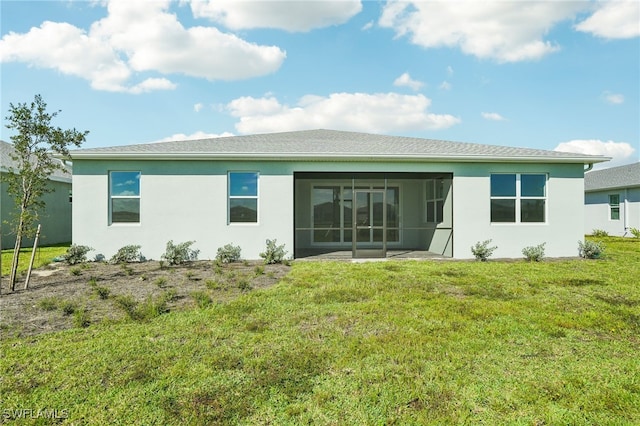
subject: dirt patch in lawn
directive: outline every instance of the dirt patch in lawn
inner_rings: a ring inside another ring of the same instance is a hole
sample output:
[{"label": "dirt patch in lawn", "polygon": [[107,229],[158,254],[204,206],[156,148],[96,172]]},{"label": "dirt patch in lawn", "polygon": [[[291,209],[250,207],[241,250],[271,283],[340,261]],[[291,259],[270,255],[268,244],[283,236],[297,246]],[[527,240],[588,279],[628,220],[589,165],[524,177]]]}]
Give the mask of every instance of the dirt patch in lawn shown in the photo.
[{"label": "dirt patch in lawn", "polygon": [[3,278],[0,299],[0,338],[34,335],[88,325],[104,321],[118,321],[128,317],[127,306],[134,304],[153,303],[163,306],[163,310],[172,311],[228,301],[243,293],[271,286],[288,273],[290,267],[285,265],[264,265],[258,261],[218,265],[210,261],[198,261],[178,266],[165,266],[156,261],[115,265],[106,263],[94,262],[72,266],[56,263],[32,272],[28,290],[24,290],[24,276],[16,283],[16,291],[11,293],[7,276]]}]

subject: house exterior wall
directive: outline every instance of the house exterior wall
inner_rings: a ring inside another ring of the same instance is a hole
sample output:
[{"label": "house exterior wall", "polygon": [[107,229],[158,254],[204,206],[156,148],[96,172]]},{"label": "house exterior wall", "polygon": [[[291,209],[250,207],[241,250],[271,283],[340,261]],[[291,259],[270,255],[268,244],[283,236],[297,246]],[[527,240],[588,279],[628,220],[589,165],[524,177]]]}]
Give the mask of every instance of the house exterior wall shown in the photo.
[{"label": "house exterior wall", "polygon": [[[595,230],[602,230],[613,236],[632,236],[628,228],[635,228],[640,229],[640,188],[635,187],[633,188],[620,188],[589,192],[585,193],[584,200],[585,234],[590,234]],[[620,200],[619,209],[619,220],[611,219],[609,201],[609,195],[618,195]]]},{"label": "house exterior wall", "polygon": [[[159,259],[169,239],[175,242],[196,241],[193,247],[200,250],[200,259],[214,259],[218,248],[228,243],[241,246],[243,259],[258,259],[267,238],[276,239],[292,254],[294,246],[294,172],[392,172],[451,173],[453,177],[444,208],[452,210],[451,223],[442,224],[453,228],[453,236],[449,229],[437,229],[430,240],[434,251],[444,250],[455,258],[473,258],[470,247],[478,241],[493,239],[492,244],[498,246],[494,257],[522,257],[521,248],[546,242],[546,256],[576,256],[577,241],[583,239],[583,164],[475,163],[442,163],[360,161],[340,162],[310,161],[303,162],[275,161],[117,161],[76,160],[74,164],[73,242],[90,246],[109,259],[123,245],[140,244],[146,258]],[[547,173],[546,223],[530,224],[492,224],[490,220],[490,173]],[[258,224],[229,224],[227,216],[227,174],[231,171],[259,171]],[[140,224],[109,224],[109,171],[140,171]],[[298,199],[305,196],[299,193],[295,195]]]},{"label": "house exterior wall", "polygon": [[[545,243],[545,256],[551,257],[577,256],[577,242],[584,239],[583,226],[582,195],[584,191],[582,164],[564,165],[534,164],[474,164],[460,169],[454,176],[453,186],[454,258],[473,258],[470,248],[477,242],[492,239],[491,246],[498,246],[492,257],[522,258],[522,248]],[[490,223],[490,173],[544,173],[548,174],[547,189],[547,210],[545,223]]]},{"label": "house exterior wall", "polygon": [[[39,213],[40,219],[35,226],[39,223],[41,224],[41,233],[39,245],[49,245],[61,243],[67,243],[71,241],[72,221],[72,204],[69,200],[69,193],[71,190],[71,182],[66,182],[51,180],[47,184],[53,191],[43,195],[42,199],[45,203],[45,209]],[[13,248],[15,241],[15,235],[10,234],[10,226],[5,224],[5,221],[10,222],[13,218],[13,212],[16,211],[14,199],[7,192],[7,183],[3,181],[0,185],[0,219],[2,222],[2,248]],[[30,247],[33,243],[33,238],[25,238],[22,244],[23,247]]]}]

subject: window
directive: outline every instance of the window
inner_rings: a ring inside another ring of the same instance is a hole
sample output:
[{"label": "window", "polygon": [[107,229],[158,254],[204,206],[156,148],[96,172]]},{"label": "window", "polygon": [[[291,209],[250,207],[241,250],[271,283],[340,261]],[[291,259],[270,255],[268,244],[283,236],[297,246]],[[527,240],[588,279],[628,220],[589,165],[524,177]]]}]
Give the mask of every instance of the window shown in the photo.
[{"label": "window", "polygon": [[110,173],[110,223],[140,223],[140,177],[141,173],[138,171],[115,171]]},{"label": "window", "polygon": [[492,174],[490,182],[491,186],[491,222],[498,223],[544,223],[546,211],[546,174]]},{"label": "window", "polygon": [[610,220],[619,220],[620,218],[620,198],[619,194],[613,194],[609,195],[609,202]]},{"label": "window", "polygon": [[427,223],[439,223],[443,222],[444,192],[444,179],[430,179],[426,181],[426,206],[425,210]]},{"label": "window", "polygon": [[257,223],[258,219],[258,180],[259,174],[256,172],[229,172],[228,176],[229,212],[229,223]]}]

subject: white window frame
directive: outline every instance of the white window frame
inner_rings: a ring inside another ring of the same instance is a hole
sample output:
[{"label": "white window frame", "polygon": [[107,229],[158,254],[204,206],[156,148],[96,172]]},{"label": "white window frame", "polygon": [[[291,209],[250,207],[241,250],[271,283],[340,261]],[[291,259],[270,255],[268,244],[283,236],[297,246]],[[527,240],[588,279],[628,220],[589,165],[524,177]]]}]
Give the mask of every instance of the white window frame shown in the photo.
[{"label": "white window frame", "polygon": [[[620,194],[616,193],[617,194],[608,194],[609,219],[611,221],[620,221],[620,198],[621,200]],[[612,214],[615,208],[616,210],[617,208],[618,218],[614,218],[613,219]],[[616,204],[612,203],[612,197],[617,197],[617,202]]]},{"label": "white window frame", "polygon": [[[491,173],[490,177],[494,175],[515,175],[516,181],[516,191],[515,196],[490,196],[489,207],[489,217],[491,217],[491,200],[498,199],[515,200],[515,217],[513,222],[494,222],[490,220],[491,225],[496,225],[500,226],[509,225],[544,225],[548,224],[548,195],[549,177],[547,173],[540,173],[532,172],[520,173],[506,172],[504,173]],[[521,216],[521,200],[544,200],[544,221],[540,222],[523,222]],[[545,177],[544,196],[521,196],[521,177],[524,175],[540,175]]]},{"label": "white window frame", "polygon": [[[444,222],[445,185],[444,178],[438,178],[436,179],[426,179],[425,185],[424,222],[430,224],[439,224]],[[433,221],[429,221],[429,203],[433,203]],[[438,197],[438,190],[437,192],[438,185],[441,185],[441,191],[442,189],[441,197]],[[429,186],[431,185],[433,197],[429,199]],[[441,209],[438,209],[438,202],[441,202]],[[439,212],[442,220],[438,221],[438,214]]]},{"label": "white window frame", "polygon": [[[259,224],[260,212],[260,172],[256,170],[232,170],[227,172],[227,225],[238,226],[254,226]],[[256,199],[256,218],[255,222],[249,222],[231,221],[231,199]],[[256,195],[246,196],[231,195],[231,174],[256,174]]]},{"label": "white window frame", "polygon": [[[109,171],[108,194],[109,196],[108,205],[109,225],[126,226],[132,226],[140,225],[142,220],[142,210],[141,195],[142,191],[141,172],[140,170],[113,170]],[[113,195],[112,192],[113,173],[137,173],[140,179],[138,195],[129,196],[121,195]],[[127,222],[113,221],[113,199],[138,199],[139,203],[138,207],[139,211],[138,213],[139,217],[137,222]]]}]

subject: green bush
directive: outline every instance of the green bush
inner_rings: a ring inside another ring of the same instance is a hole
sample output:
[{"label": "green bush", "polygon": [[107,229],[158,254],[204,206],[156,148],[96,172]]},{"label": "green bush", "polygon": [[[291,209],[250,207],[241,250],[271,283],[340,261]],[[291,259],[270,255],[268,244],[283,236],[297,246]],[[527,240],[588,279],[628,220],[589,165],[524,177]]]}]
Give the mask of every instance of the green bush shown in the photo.
[{"label": "green bush", "polygon": [[630,230],[631,234],[635,237],[633,238],[639,238],[640,240],[640,229],[632,227]]},{"label": "green bush", "polygon": [[578,248],[579,256],[586,259],[595,259],[601,257],[601,256],[605,249],[605,245],[603,243],[586,240],[584,243],[582,241],[578,241]]},{"label": "green bush", "polygon": [[276,245],[277,241],[276,239],[272,240],[268,239],[266,241],[266,248],[265,252],[259,253],[260,257],[264,259],[264,264],[270,264],[283,263],[283,261],[287,252],[284,248],[285,246],[284,244],[279,246]]},{"label": "green bush", "polygon": [[67,250],[67,251],[62,257],[62,258],[66,264],[73,265],[80,263],[83,263],[87,261],[87,257],[86,256],[89,251],[93,250],[92,248],[87,246],[81,245],[72,244]]},{"label": "green bush", "polygon": [[225,246],[218,248],[216,256],[216,262],[222,264],[232,263],[240,260],[241,250],[240,246],[234,246],[231,244],[226,244]]},{"label": "green bush", "polygon": [[591,235],[595,237],[608,237],[609,235],[607,231],[599,229],[594,229]]},{"label": "green bush", "polygon": [[189,247],[196,241],[189,241],[174,245],[172,240],[167,242],[166,249],[165,253],[160,258],[164,260],[170,265],[177,265],[196,260],[200,250],[194,250]]},{"label": "green bush", "polygon": [[128,263],[140,261],[142,257],[140,250],[141,246],[139,245],[126,245],[118,250],[113,256],[110,260],[111,263]]},{"label": "green bush", "polygon": [[476,260],[481,261],[487,261],[488,259],[493,253],[497,248],[498,246],[488,247],[492,240],[490,239],[483,242],[477,242],[473,247],[472,245],[471,250]]},{"label": "green bush", "polygon": [[73,314],[77,311],[78,307],[76,303],[71,301],[65,301],[60,304],[60,308],[65,316],[71,315]]},{"label": "green bush", "polygon": [[110,294],[110,290],[108,288],[100,286],[95,286],[94,289],[95,293],[97,294],[100,299],[104,300],[108,299]]},{"label": "green bush", "polygon": [[536,246],[532,246],[526,247],[522,250],[522,254],[523,254],[526,260],[531,261],[539,262],[543,260],[545,253],[544,249],[546,242]]}]

